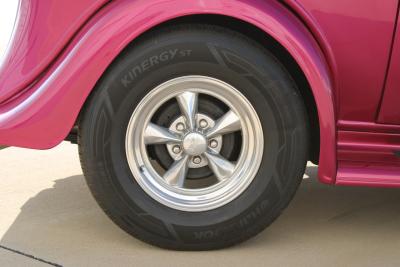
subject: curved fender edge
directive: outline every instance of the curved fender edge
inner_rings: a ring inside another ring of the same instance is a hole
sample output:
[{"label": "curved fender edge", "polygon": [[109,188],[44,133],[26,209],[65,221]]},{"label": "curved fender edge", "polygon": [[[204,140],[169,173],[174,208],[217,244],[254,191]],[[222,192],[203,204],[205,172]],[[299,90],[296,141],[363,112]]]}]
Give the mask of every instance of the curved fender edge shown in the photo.
[{"label": "curved fender edge", "polygon": [[233,17],[248,22],[263,30],[285,47],[302,69],[310,85],[317,105],[320,127],[320,143],[319,178],[321,182],[333,184],[336,178],[336,127],[332,79],[327,62],[318,44],[303,24],[282,5],[273,1],[251,0],[247,1],[219,0],[188,1],[184,0],[156,0],[152,1],[142,0],[135,1],[120,0],[112,2],[98,13],[85,25],[53,66],[34,84],[22,94],[0,107],[0,144],[38,149],[47,149],[55,146],[65,138],[71,129],[86,99],[105,70],[123,49],[139,35],[155,26],[174,18],[197,14],[215,14]]}]

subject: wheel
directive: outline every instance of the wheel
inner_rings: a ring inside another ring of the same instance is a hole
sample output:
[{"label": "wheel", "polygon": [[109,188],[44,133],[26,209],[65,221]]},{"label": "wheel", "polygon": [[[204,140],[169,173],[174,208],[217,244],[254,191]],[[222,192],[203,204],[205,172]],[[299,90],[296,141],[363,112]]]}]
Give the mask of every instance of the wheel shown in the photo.
[{"label": "wheel", "polygon": [[308,138],[308,121],[303,101],[291,77],[273,55],[260,45],[239,34],[220,27],[200,25],[179,25],[157,30],[143,36],[123,52],[108,69],[97,85],[85,106],[79,124],[79,147],[82,166],[90,190],[107,215],[126,232],[146,242],[163,248],[181,250],[205,250],[223,248],[243,241],[257,234],[275,220],[292,198],[302,178],[307,160]]}]

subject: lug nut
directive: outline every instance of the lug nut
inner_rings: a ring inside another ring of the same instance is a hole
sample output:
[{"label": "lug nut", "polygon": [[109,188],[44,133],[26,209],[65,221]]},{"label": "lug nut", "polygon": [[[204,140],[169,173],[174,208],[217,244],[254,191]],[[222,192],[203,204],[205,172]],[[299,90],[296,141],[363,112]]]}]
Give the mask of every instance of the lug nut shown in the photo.
[{"label": "lug nut", "polygon": [[201,162],[201,157],[197,156],[196,155],[193,159],[193,163],[198,164],[202,163]]},{"label": "lug nut", "polygon": [[180,146],[176,145],[172,148],[173,153],[177,154],[181,152],[181,150]]},{"label": "lug nut", "polygon": [[206,120],[202,119],[201,119],[199,123],[200,127],[202,128],[206,128],[208,126],[208,122]]},{"label": "lug nut", "polygon": [[213,148],[217,148],[218,146],[218,142],[215,140],[211,140],[210,143],[210,147]]},{"label": "lug nut", "polygon": [[176,130],[181,131],[183,131],[185,129],[185,125],[182,123],[177,123],[176,128]]}]

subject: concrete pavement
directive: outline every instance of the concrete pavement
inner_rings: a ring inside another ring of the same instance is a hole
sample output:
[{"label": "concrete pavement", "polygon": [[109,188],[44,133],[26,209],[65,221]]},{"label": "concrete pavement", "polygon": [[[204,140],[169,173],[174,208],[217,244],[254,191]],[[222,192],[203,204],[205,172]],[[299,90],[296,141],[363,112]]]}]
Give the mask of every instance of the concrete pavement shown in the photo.
[{"label": "concrete pavement", "polygon": [[0,266],[175,266],[359,266],[400,266],[400,189],[331,187],[317,183],[316,178],[317,167],[313,166],[308,167],[306,175],[310,178],[304,180],[293,202],[280,218],[269,228],[253,239],[236,247],[212,252],[175,252],[162,250],[145,244],[132,238],[117,227],[104,215],[91,196],[84,181],[80,168],[76,146],[65,143],[54,149],[47,151],[37,151],[14,148],[0,150]]}]

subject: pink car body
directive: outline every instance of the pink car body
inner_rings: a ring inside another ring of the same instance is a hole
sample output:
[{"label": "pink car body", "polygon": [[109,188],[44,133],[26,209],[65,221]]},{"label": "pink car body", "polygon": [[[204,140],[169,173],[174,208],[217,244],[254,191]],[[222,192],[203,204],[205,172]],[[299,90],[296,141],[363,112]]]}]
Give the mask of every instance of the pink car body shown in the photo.
[{"label": "pink car body", "polygon": [[400,186],[400,106],[400,29],[398,19],[398,0],[387,0],[383,5],[381,0],[348,1],[344,0],[287,0],[283,1],[251,0],[135,0],[87,0],[73,1],[25,0],[20,3],[15,29],[0,71],[0,145],[47,149],[55,146],[65,139],[70,132],[88,96],[106,69],[122,50],[139,36],[154,27],[173,20],[195,16],[199,20],[208,18],[229,17],[241,23],[253,25],[278,42],[286,49],[297,63],[307,79],[318,112],[319,130],[319,178],[322,183],[347,185]]}]

